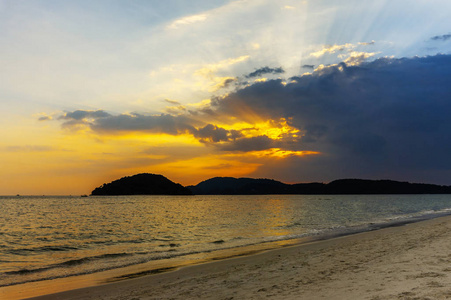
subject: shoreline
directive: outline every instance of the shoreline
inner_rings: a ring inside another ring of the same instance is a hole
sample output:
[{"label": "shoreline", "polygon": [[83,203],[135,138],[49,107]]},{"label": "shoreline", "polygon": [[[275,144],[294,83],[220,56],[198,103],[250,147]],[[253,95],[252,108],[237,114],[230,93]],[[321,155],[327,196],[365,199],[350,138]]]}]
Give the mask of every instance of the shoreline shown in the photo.
[{"label": "shoreline", "polygon": [[[451,215],[441,217],[347,235],[261,252],[255,254],[224,259],[181,267],[164,273],[140,276],[95,286],[36,297],[31,299],[122,299],[135,298],[139,299],[170,298],[229,298],[233,296],[239,298],[258,298],[269,296],[277,299],[304,296],[310,299],[315,299],[322,295],[332,295],[332,299],[342,299],[338,296],[340,290],[344,298],[352,295],[351,286],[354,293],[355,299],[389,299],[412,295],[420,292],[428,296],[435,291],[451,298],[451,289],[445,286],[451,286],[451,238],[449,234],[451,227]],[[393,269],[393,264],[408,264],[409,268]],[[367,279],[351,276],[364,272]],[[442,266],[431,263],[436,256]],[[21,298],[37,295],[27,295],[25,290]],[[363,294],[355,294],[363,289],[367,291]],[[426,270],[415,275],[419,268]],[[417,250],[416,256],[411,254]]]}]

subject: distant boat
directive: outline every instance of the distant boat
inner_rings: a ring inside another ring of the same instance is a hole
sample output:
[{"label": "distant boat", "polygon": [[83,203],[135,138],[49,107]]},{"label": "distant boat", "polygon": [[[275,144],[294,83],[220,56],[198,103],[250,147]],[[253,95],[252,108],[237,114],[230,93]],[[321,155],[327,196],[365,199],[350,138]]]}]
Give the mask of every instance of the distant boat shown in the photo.
[{"label": "distant boat", "polygon": [[88,197],[88,195],[84,194],[85,195],[81,195],[81,197]]}]

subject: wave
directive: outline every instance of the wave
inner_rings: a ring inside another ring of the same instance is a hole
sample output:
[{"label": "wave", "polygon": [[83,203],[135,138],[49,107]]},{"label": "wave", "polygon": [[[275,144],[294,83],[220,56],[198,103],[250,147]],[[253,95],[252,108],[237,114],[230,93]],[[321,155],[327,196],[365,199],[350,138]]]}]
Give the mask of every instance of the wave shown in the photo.
[{"label": "wave", "polygon": [[131,239],[113,240],[109,239],[99,240],[95,240],[87,242],[87,245],[91,244],[100,245],[109,245],[128,244],[139,244],[148,242],[148,240],[141,238],[137,238],[139,239]]},{"label": "wave", "polygon": [[20,255],[36,253],[49,252],[58,252],[69,251],[78,250],[79,248],[77,247],[61,245],[62,246],[44,246],[29,248],[19,248],[7,250],[6,252],[10,254],[16,255]]},{"label": "wave", "polygon": [[[0,287],[21,284],[31,282],[41,281],[67,277],[83,275],[125,267],[145,263],[154,260],[168,259],[181,256],[198,253],[201,253],[201,251],[182,253],[176,254],[177,249],[167,249],[169,250],[153,251],[145,251],[126,253],[110,253],[74,259],[69,260],[39,268],[31,269],[23,269],[4,272],[0,272],[0,278],[7,276],[11,276],[16,277],[14,282],[4,283],[0,283]],[[47,272],[59,269],[66,269],[66,271],[58,275],[51,275],[47,276],[42,274],[40,278],[25,278],[30,275]],[[135,259],[119,262],[114,265],[104,265],[102,262],[110,259],[121,258],[124,257],[134,257]],[[85,265],[82,271],[77,271],[80,269],[70,271],[70,268],[78,267]],[[91,268],[87,267],[91,263]]]},{"label": "wave", "polygon": [[217,240],[210,243],[214,244],[221,244],[225,243],[225,241],[221,239],[222,240]]},{"label": "wave", "polygon": [[39,268],[33,269],[20,269],[22,270],[4,272],[3,274],[12,275],[21,275],[34,273],[43,272],[51,269],[81,265],[85,263],[90,262],[97,260],[129,256],[134,255],[130,253],[113,253],[111,254],[105,254],[77,259],[68,260],[60,263],[50,265],[46,267]]},{"label": "wave", "polygon": [[[24,269],[0,273],[0,278],[5,275],[16,276],[16,280],[14,282],[4,283],[0,283],[0,287],[22,284],[30,282],[35,282],[82,275],[90,274],[108,270],[121,268],[125,267],[164,259],[168,259],[185,256],[204,253],[209,253],[214,251],[231,249],[236,247],[230,246],[232,247],[220,247],[213,249],[209,249],[179,252],[178,254],[176,249],[169,249],[165,251],[155,251],[128,253],[120,253],[106,254],[70,260],[44,267],[33,269]],[[90,263],[94,263],[96,267],[92,269],[83,268],[83,271],[66,272],[56,275],[42,276],[38,278],[25,278],[29,275],[49,271],[60,268],[70,268]],[[101,260],[127,256],[135,256],[135,259],[126,261],[119,263],[114,266],[106,266],[101,264],[100,261]],[[243,246],[248,246],[257,244],[259,243],[250,243]],[[137,258],[139,256],[143,257],[141,259]],[[218,243],[223,244],[224,242]]]},{"label": "wave", "polygon": [[[140,244],[148,242],[147,240],[140,238],[136,239],[132,239],[114,240],[109,239],[107,240],[89,241],[82,245],[75,246],[63,245],[50,245],[35,247],[27,247],[11,249],[5,250],[5,253],[16,255],[30,255],[48,252],[62,252],[78,250],[82,249],[87,248],[92,244],[97,245],[107,245],[130,244]],[[44,238],[40,238],[41,241],[48,242],[48,240]],[[0,244],[0,248],[6,248],[8,247]],[[163,241],[170,241],[169,239]],[[11,241],[10,244],[14,244]]]}]

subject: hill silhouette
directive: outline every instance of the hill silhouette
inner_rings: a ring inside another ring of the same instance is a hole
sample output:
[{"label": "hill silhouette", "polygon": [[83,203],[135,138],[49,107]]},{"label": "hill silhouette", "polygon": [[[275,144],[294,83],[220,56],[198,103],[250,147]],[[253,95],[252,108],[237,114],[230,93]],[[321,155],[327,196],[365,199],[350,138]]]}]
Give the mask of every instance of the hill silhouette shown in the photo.
[{"label": "hill silhouette", "polygon": [[236,178],[230,177],[216,177],[203,181],[196,185],[185,187],[172,181],[161,175],[153,174],[144,173],[126,177],[102,185],[93,190],[91,195],[189,195],[193,194],[200,195],[252,195],[275,194],[451,194],[451,186],[445,186],[429,184],[403,182],[390,180],[341,179],[333,181],[327,184],[314,182],[310,183],[287,184],[271,179]]},{"label": "hill silhouette", "polygon": [[333,181],[327,184],[321,183],[310,183],[288,184],[270,179],[237,178],[227,177],[215,177],[202,182],[194,186],[187,186],[194,194],[240,194],[244,195],[259,194],[451,194],[451,186],[443,186],[430,184],[412,183],[389,180],[342,179]]},{"label": "hill silhouette", "polygon": [[281,182],[270,179],[235,178],[231,177],[215,177],[202,182],[195,186],[187,186],[194,194],[273,194],[275,190],[281,193],[288,193],[288,185]]},{"label": "hill silhouette", "polygon": [[110,183],[103,184],[102,186],[95,188],[90,195],[192,195],[191,191],[179,184],[173,182],[162,175],[143,173],[135,175],[121,178]]}]

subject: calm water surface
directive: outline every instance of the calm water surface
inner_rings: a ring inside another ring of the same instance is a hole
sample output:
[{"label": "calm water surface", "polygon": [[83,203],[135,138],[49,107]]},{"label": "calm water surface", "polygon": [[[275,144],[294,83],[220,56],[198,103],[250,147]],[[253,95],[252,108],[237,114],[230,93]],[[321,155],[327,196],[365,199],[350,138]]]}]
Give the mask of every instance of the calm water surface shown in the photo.
[{"label": "calm water surface", "polygon": [[451,195],[328,195],[322,196],[288,195],[263,196],[140,196],[98,197],[0,197],[0,286],[6,286],[91,273],[159,260],[182,259],[193,254],[210,254],[223,249],[245,250],[248,246],[266,244],[276,241],[290,241],[305,237],[341,232],[369,230],[385,224],[408,221],[418,218],[428,218],[451,213]]}]

